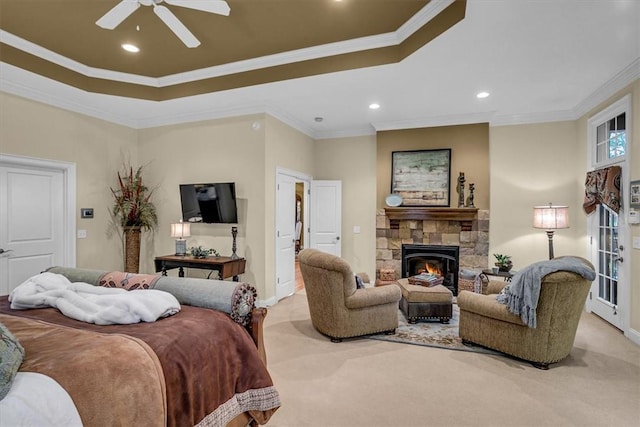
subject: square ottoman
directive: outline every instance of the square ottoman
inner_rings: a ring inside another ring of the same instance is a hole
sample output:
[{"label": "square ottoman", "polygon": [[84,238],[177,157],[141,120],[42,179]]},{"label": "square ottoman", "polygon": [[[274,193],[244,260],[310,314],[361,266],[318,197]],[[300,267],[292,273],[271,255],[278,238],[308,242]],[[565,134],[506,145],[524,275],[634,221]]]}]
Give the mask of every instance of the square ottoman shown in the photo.
[{"label": "square ottoman", "polygon": [[439,319],[441,323],[448,323],[452,316],[452,308],[453,296],[451,291],[442,285],[438,285],[430,287],[410,284],[406,278],[397,280],[397,282],[402,292],[402,296],[399,304],[401,310],[407,319],[409,323],[415,323],[420,319]]}]

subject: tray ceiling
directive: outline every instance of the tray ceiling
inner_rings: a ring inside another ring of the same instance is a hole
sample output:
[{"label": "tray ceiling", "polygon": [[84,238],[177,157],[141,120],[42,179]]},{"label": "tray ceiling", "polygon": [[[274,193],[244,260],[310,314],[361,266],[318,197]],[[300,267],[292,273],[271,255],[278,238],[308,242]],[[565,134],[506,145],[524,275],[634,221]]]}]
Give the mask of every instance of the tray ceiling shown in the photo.
[{"label": "tray ceiling", "polygon": [[[87,91],[153,100],[164,100],[313,75],[398,62],[464,18],[465,1],[459,1],[439,10],[426,8],[429,0],[303,0],[227,0],[232,12],[225,16],[164,4],[202,42],[198,48],[187,48],[153,12],[151,7],[140,7],[112,31],[98,27],[94,22],[117,4],[120,0],[50,0],[44,1],[2,0],[0,26],[5,33],[2,49],[2,61]],[[137,54],[124,52],[121,43],[133,43],[141,49]]]}]

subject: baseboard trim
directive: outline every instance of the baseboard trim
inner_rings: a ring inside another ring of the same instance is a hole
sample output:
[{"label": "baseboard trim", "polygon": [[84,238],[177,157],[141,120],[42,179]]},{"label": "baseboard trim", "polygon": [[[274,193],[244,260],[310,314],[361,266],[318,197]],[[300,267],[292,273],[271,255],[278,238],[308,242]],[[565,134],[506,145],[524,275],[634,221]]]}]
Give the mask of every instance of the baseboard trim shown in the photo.
[{"label": "baseboard trim", "polygon": [[635,330],[631,328],[629,328],[627,336],[629,339],[637,345],[640,346],[640,332]]}]

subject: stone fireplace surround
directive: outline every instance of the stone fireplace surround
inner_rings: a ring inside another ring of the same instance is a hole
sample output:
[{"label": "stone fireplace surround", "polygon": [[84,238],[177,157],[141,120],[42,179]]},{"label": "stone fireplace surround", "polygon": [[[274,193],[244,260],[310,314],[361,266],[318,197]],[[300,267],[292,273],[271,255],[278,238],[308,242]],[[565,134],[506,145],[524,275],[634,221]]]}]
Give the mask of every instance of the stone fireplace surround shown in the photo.
[{"label": "stone fireplace surround", "polygon": [[402,278],[402,244],[414,244],[459,246],[459,268],[479,270],[488,266],[489,233],[489,211],[464,208],[400,208],[378,209],[376,217],[376,277],[379,278],[381,269],[393,269],[397,278]]}]

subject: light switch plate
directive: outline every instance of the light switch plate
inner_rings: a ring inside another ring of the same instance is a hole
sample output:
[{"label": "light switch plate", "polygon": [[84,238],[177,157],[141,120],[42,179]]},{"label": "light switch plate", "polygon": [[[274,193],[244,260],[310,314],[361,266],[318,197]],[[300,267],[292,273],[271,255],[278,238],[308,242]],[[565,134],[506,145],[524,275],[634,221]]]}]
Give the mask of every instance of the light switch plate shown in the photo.
[{"label": "light switch plate", "polygon": [[634,249],[640,249],[640,237],[633,237],[633,242],[632,244]]},{"label": "light switch plate", "polygon": [[87,237],[87,230],[83,229],[78,229],[77,232],[77,237],[78,239],[82,239]]}]

